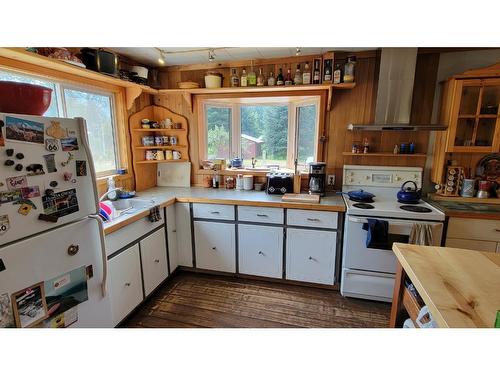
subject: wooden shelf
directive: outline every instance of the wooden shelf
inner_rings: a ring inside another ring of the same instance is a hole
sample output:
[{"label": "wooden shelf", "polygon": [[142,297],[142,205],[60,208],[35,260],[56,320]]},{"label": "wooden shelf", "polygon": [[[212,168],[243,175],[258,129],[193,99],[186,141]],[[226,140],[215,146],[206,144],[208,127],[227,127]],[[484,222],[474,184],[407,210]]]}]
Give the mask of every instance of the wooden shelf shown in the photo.
[{"label": "wooden shelf", "polygon": [[[423,306],[419,304],[419,303],[413,294],[405,287],[403,292],[402,301],[403,305],[405,308],[409,316],[412,320],[415,323],[420,310]],[[416,324],[414,325],[418,327]]]},{"label": "wooden shelf", "polygon": [[180,148],[185,148],[188,146],[184,145],[173,145],[169,146],[136,146],[132,147],[135,149],[150,150],[162,149],[167,150],[174,150]]},{"label": "wooden shelf", "polygon": [[183,162],[187,162],[190,160],[184,159],[179,159],[177,160],[152,160],[136,161],[137,164],[148,164],[165,163],[174,163]]},{"label": "wooden shelf", "polygon": [[9,59],[34,65],[84,78],[125,88],[126,94],[127,109],[131,108],[135,100],[141,93],[158,94],[158,90],[152,88],[148,86],[139,84],[96,72],[55,59],[50,58],[27,51],[22,48],[0,48],[0,56]]},{"label": "wooden shelf", "polygon": [[135,132],[175,132],[184,132],[187,130],[185,129],[169,129],[163,128],[151,129],[133,128],[135,129],[131,129]]},{"label": "wooden shelf", "polygon": [[386,152],[377,152],[365,153],[361,153],[343,152],[342,154],[343,156],[364,157],[407,157],[422,158],[427,157],[427,155],[422,153],[406,154],[397,154]]},{"label": "wooden shelf", "polygon": [[500,205],[500,198],[480,198],[472,197],[450,196],[443,196],[433,193],[429,194],[429,196],[432,200],[439,201],[448,201],[460,203],[468,203],[487,204],[491,204]]}]

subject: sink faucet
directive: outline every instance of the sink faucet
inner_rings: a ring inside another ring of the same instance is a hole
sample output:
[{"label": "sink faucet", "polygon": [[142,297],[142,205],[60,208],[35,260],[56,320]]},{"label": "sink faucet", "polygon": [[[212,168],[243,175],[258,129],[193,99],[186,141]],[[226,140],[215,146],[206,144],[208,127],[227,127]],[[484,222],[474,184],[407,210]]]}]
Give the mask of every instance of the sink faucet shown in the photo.
[{"label": "sink faucet", "polygon": [[252,168],[256,168],[255,167],[257,160],[255,157],[252,157],[251,160]]},{"label": "sink faucet", "polygon": [[108,194],[116,192],[123,189],[121,188],[114,188],[107,191],[99,198],[99,202],[101,202],[108,198]]}]

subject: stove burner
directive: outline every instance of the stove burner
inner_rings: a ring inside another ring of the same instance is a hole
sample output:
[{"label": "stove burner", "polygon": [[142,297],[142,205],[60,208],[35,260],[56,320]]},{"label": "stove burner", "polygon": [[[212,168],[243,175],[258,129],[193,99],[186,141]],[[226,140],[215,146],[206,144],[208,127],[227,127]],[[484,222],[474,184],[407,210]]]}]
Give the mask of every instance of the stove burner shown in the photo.
[{"label": "stove burner", "polygon": [[367,198],[361,199],[359,198],[349,197],[349,200],[356,202],[365,203],[372,203],[374,202],[373,198]]},{"label": "stove burner", "polygon": [[374,207],[373,205],[366,203],[356,203],[352,205],[354,206],[353,207],[359,208],[362,209],[373,209]]},{"label": "stove burner", "polygon": [[415,205],[420,203],[420,200],[415,201],[411,202],[406,201],[402,201],[398,199],[398,202],[406,205]]},{"label": "stove burner", "polygon": [[404,205],[400,206],[401,209],[407,211],[425,213],[432,212],[432,210],[426,207],[420,206],[407,205]]}]

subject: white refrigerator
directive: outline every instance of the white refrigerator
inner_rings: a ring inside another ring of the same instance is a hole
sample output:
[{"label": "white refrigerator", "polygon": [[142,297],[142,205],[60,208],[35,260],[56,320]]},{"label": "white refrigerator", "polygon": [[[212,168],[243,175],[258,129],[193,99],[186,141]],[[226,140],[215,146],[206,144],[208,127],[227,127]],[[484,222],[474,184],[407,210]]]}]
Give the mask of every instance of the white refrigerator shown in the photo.
[{"label": "white refrigerator", "polygon": [[0,113],[0,325],[11,319],[17,327],[112,327],[110,300],[106,292],[106,260],[102,222],[98,215],[98,197],[95,172],[90,151],[84,119],[68,119]]}]

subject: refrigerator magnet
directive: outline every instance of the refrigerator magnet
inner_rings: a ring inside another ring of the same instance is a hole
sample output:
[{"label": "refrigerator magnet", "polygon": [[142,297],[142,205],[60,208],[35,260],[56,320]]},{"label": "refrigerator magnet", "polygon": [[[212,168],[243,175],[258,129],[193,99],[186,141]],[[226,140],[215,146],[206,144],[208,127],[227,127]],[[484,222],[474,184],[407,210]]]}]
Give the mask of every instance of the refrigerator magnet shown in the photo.
[{"label": "refrigerator magnet", "polygon": [[4,293],[0,295],[0,328],[11,328],[15,327],[15,322],[12,307],[11,300],[8,293]]},{"label": "refrigerator magnet", "polygon": [[76,160],[76,175],[80,177],[83,176],[87,176],[87,165],[85,160]]},{"label": "refrigerator magnet", "polygon": [[21,190],[21,194],[23,199],[29,199],[37,197],[40,197],[41,193],[40,192],[39,186],[29,186],[27,187],[19,189]]},{"label": "refrigerator magnet", "polygon": [[58,217],[50,215],[43,214],[39,214],[38,219],[38,220],[55,223],[58,221]]},{"label": "refrigerator magnet", "polygon": [[65,162],[61,162],[61,165],[64,167],[68,165],[74,158],[74,155],[70,152],[68,152],[68,157],[66,161]]},{"label": "refrigerator magnet", "polygon": [[2,235],[6,233],[10,228],[10,223],[8,215],[0,215],[0,235]]},{"label": "refrigerator magnet", "polygon": [[42,196],[43,208],[45,214],[58,217],[62,217],[79,211],[78,198],[77,200],[76,189],[70,189],[63,191],[59,192],[55,192],[54,194],[49,196],[47,195]]},{"label": "refrigerator magnet", "polygon": [[26,167],[27,175],[30,176],[42,175],[46,173],[45,172],[43,169],[43,165],[34,163],[35,164],[31,164]]},{"label": "refrigerator magnet", "polygon": [[72,180],[72,173],[67,171],[63,173],[63,175],[64,181],[68,182]]},{"label": "refrigerator magnet", "polygon": [[18,200],[22,199],[22,197],[20,189],[16,189],[18,190],[4,191],[0,192],[0,204],[13,202],[17,202]]},{"label": "refrigerator magnet", "polygon": [[18,210],[18,213],[22,215],[27,216],[31,210],[32,208],[32,206],[28,204],[24,203],[23,202]]},{"label": "refrigerator magnet", "polygon": [[48,316],[48,310],[45,296],[44,283],[42,282],[36,284],[12,294],[11,298],[16,326],[22,328],[34,326],[46,319]]},{"label": "refrigerator magnet", "polygon": [[55,160],[55,154],[46,154],[48,155],[43,155],[44,160],[45,158],[45,162],[47,169],[47,173],[50,173],[57,172],[57,170]]},{"label": "refrigerator magnet", "polygon": [[61,143],[62,151],[68,151],[66,152],[74,151],[79,149],[77,137],[71,137],[69,138],[65,138],[61,139]]},{"label": "refrigerator magnet", "polygon": [[6,139],[14,141],[25,142],[39,144],[44,144],[44,124],[39,122],[14,117],[10,116],[6,116]]},{"label": "refrigerator magnet", "polygon": [[50,121],[51,125],[47,128],[46,133],[49,136],[56,139],[60,139],[66,137],[67,133],[66,129],[62,128],[59,121]]},{"label": "refrigerator magnet", "polygon": [[5,145],[5,140],[3,136],[3,132],[4,124],[5,124],[3,120],[0,120],[0,147],[4,147]]},{"label": "refrigerator magnet", "polygon": [[15,176],[6,178],[6,182],[8,190],[15,190],[29,186],[28,185],[27,178],[28,177],[24,175],[22,176]]},{"label": "refrigerator magnet", "polygon": [[59,151],[59,141],[58,139],[48,138],[46,139],[45,140],[45,149],[50,152],[55,152]]}]

